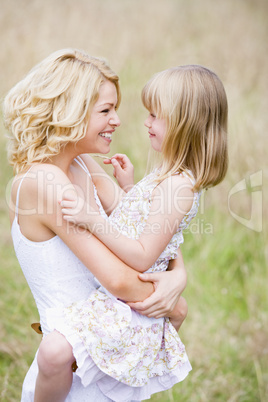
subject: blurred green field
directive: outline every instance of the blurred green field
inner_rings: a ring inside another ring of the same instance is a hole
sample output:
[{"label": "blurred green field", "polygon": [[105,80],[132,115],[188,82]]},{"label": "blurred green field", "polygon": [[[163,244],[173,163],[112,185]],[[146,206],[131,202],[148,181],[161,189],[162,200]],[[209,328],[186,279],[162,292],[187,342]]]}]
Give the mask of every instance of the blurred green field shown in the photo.
[{"label": "blurred green field", "polygon": [[[186,345],[193,370],[185,381],[171,390],[151,397],[152,402],[215,402],[264,402],[268,400],[268,335],[267,212],[266,208],[267,192],[264,185],[267,181],[268,78],[267,20],[268,4],[266,0],[137,0],[45,0],[0,0],[0,31],[1,39],[0,68],[0,99],[36,63],[55,50],[66,47],[78,47],[94,55],[106,57],[120,77],[123,97],[119,112],[122,123],[113,142],[112,152],[126,152],[136,166],[136,180],[140,179],[145,172],[149,142],[143,124],[146,114],[139,99],[142,87],[154,72],[179,64],[202,64],[214,70],[224,82],[229,102],[229,138],[230,164],[227,176],[221,185],[205,193],[201,203],[200,213],[188,232],[182,249],[188,273],[188,285],[185,293],[189,306],[189,314],[180,331],[181,337]],[[13,172],[6,162],[6,140],[1,118],[0,135],[0,308],[0,402],[19,402],[22,382],[41,339],[30,329],[30,323],[39,320],[35,304],[14,254],[7,213],[6,189]]]}]

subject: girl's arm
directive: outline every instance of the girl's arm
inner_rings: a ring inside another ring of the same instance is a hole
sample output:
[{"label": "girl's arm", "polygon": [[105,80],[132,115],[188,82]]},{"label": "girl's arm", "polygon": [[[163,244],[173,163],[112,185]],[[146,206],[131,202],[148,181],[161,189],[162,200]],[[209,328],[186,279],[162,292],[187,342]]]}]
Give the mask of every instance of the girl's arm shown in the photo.
[{"label": "girl's arm", "polygon": [[165,248],[178,228],[181,221],[186,213],[190,210],[193,200],[192,186],[190,180],[181,175],[175,175],[166,179],[157,186],[153,193],[149,216],[142,234],[137,240],[128,238],[122,234],[101,216],[95,208],[85,204],[83,199],[73,200],[63,200],[61,204],[65,220],[78,224],[82,223],[115,254],[123,261],[131,266],[140,272],[143,272],[150,268]]},{"label": "girl's arm", "polygon": [[134,185],[134,168],[129,158],[124,154],[115,154],[109,159],[104,160],[105,165],[106,164],[110,164],[109,163],[113,165],[114,170],[113,174],[117,181],[119,185],[124,191],[126,194]]}]

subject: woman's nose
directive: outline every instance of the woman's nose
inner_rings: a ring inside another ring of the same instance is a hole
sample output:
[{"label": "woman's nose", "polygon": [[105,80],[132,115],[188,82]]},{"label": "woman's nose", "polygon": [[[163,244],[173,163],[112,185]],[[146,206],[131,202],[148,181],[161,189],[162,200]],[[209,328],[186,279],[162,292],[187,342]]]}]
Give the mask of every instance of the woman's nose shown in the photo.
[{"label": "woman's nose", "polygon": [[119,125],[120,127],[121,122],[117,113],[118,112],[114,112],[114,113],[110,120],[110,124],[118,127]]}]

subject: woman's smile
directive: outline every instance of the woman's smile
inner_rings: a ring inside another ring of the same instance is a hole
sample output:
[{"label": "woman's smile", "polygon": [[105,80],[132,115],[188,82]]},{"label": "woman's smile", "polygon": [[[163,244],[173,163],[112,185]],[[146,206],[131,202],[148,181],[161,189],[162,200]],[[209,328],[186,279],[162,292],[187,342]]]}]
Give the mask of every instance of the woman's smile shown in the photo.
[{"label": "woman's smile", "polygon": [[108,130],[110,131],[106,131],[99,133],[99,136],[103,137],[104,139],[105,140],[109,142],[113,141],[112,140],[112,135],[115,130]]},{"label": "woman's smile", "polygon": [[101,153],[105,154],[110,151],[110,144],[112,140],[112,136],[115,130],[120,124],[120,120],[117,114],[117,94],[115,85],[107,79],[101,86],[99,92],[99,97],[92,109],[87,129],[86,136],[79,142],[84,151],[86,146],[87,152]]}]

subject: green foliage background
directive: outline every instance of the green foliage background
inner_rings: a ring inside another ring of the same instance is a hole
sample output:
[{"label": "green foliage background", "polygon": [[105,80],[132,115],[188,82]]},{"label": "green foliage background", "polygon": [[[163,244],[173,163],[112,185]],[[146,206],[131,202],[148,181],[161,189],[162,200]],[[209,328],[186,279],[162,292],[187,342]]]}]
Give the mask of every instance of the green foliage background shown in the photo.
[{"label": "green foliage background", "polygon": [[[105,57],[120,76],[123,98],[119,113],[122,123],[114,138],[112,152],[126,152],[136,166],[136,180],[144,175],[149,145],[147,132],[143,125],[146,112],[141,105],[140,94],[142,87],[152,74],[168,67],[183,64],[202,64],[214,70],[224,82],[229,102],[229,134],[230,166],[225,182],[204,194],[198,217],[186,235],[182,249],[188,273],[188,285],[185,293],[189,306],[189,314],[180,332],[194,369],[185,381],[166,392],[152,396],[151,401],[182,401],[201,402],[210,401],[247,402],[268,400],[268,362],[267,231],[266,191],[264,184],[267,180],[267,137],[268,117],[267,80],[268,62],[267,35],[268,27],[267,20],[268,4],[266,0],[139,0],[8,0],[0,0],[0,29],[1,41],[0,64],[0,95],[1,99],[12,86],[26,74],[31,67],[53,51],[65,47],[78,47],[94,55]],[[1,118],[0,135],[0,260],[0,400],[11,402],[20,400],[21,384],[41,339],[30,329],[30,323],[39,320],[35,304],[14,254],[7,213],[6,190],[13,173],[6,160],[6,140]],[[257,188],[250,187],[250,177],[257,172],[262,180]],[[247,187],[228,198],[235,185],[244,180]],[[253,217],[253,230],[238,222],[235,216],[249,220]]]}]

